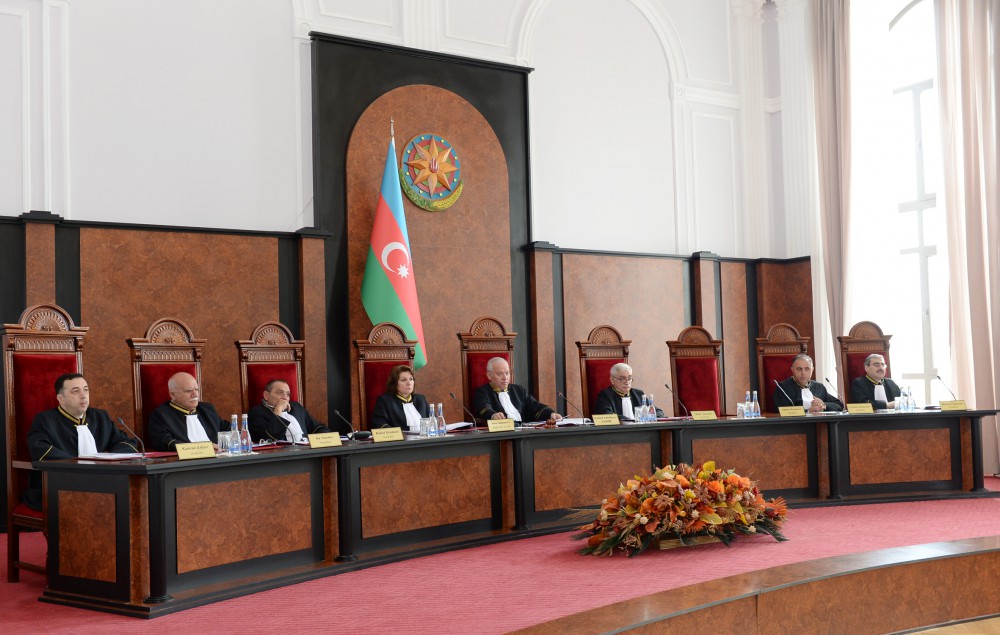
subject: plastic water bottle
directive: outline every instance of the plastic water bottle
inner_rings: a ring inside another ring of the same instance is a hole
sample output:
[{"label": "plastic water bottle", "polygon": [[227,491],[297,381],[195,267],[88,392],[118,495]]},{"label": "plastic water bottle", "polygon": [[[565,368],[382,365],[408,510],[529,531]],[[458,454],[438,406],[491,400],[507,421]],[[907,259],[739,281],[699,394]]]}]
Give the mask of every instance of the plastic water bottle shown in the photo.
[{"label": "plastic water bottle", "polygon": [[757,391],[753,391],[752,401],[751,408],[751,418],[758,418],[761,416],[760,412],[760,408],[758,400]]},{"label": "plastic water bottle", "polygon": [[239,444],[241,453],[246,454],[252,453],[252,442],[248,427],[248,414],[242,414],[239,435]]},{"label": "plastic water bottle", "polygon": [[447,430],[446,423],[443,412],[443,404],[438,402],[437,407],[437,430],[438,436],[444,436],[447,434]]},{"label": "plastic water bottle", "polygon": [[229,435],[229,440],[228,453],[231,455],[237,455],[241,453],[240,440],[240,435],[238,418],[238,414],[231,414],[230,429],[228,433],[223,433]]},{"label": "plastic water bottle", "polygon": [[752,409],[751,393],[748,389],[745,394],[744,405],[744,418],[753,418]]}]

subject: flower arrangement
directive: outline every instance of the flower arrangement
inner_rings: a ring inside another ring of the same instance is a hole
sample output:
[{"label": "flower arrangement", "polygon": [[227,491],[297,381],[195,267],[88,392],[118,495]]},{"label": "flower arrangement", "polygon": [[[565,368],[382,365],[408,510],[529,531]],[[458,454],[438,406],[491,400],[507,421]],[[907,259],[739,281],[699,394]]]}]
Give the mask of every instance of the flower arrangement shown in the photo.
[{"label": "flower arrangement", "polygon": [[636,476],[619,487],[616,494],[604,499],[597,517],[592,523],[579,528],[585,531],[573,537],[587,540],[587,546],[580,551],[584,554],[612,555],[615,550],[621,550],[630,556],[636,555],[661,539],[677,539],[684,545],[693,544],[693,538],[704,536],[716,537],[727,546],[741,534],[765,533],[780,541],[788,540],[779,531],[787,516],[787,505],[783,498],[765,501],[754,482],[729,470],[716,469],[714,461],[697,466],[682,464],[660,468],[648,476]]}]

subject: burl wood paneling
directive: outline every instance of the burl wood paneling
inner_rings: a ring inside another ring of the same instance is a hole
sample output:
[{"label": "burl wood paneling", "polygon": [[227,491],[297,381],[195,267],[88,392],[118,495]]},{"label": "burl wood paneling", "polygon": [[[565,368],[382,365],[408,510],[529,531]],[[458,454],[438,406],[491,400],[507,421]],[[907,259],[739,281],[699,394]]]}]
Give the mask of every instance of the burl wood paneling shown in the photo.
[{"label": "burl wood paneling", "polygon": [[636,474],[647,474],[651,472],[650,460],[651,448],[648,443],[626,443],[622,444],[544,449],[534,451],[534,464],[535,510],[540,511],[595,505],[616,491],[623,478]]},{"label": "burl wood paneling", "polygon": [[790,434],[773,436],[696,439],[692,444],[694,465],[709,460],[715,461],[717,468],[733,469],[739,474],[754,479],[762,490],[808,487],[808,447],[806,434]]},{"label": "burl wood paneling", "polygon": [[[668,258],[579,254],[564,254],[563,259],[563,299],[565,310],[566,394],[576,405],[583,401],[578,351],[575,342],[586,339],[592,328],[602,324],[610,324],[620,332],[624,339],[631,340],[629,363],[633,368],[634,386],[654,395],[657,405],[668,414],[672,411],[672,401],[663,385],[670,377],[669,351],[665,342],[675,338],[684,327],[683,272],[682,261]],[[547,351],[538,351],[539,357],[544,361]],[[636,302],[641,299],[642,309],[637,311]],[[554,397],[546,394],[542,400]]]},{"label": "burl wood paneling", "polygon": [[746,263],[721,262],[721,291],[723,316],[723,333],[713,335],[724,342],[722,351],[725,375],[725,411],[735,414],[736,404],[742,400],[746,390],[750,389],[749,382],[751,364],[756,364],[756,360],[750,359],[750,351],[747,345],[748,322],[746,286]]},{"label": "burl wood paneling", "polygon": [[[325,299],[325,241],[317,238],[302,238],[300,244],[300,261],[299,265],[300,295],[302,306],[301,317],[302,321],[298,336],[306,342],[304,360],[305,406],[318,417],[324,419],[328,408],[326,340],[327,329]],[[330,319],[340,319],[341,314],[335,311]]]},{"label": "burl wood paneling", "polygon": [[[555,329],[553,285],[553,251],[535,251],[530,255],[531,279],[530,283],[531,301],[531,317],[533,325],[534,347],[535,354],[532,360],[532,368],[535,381],[534,394],[552,396],[545,399],[554,399],[557,391],[555,373],[552,353],[555,349]],[[557,409],[563,413],[563,404],[558,404]]]},{"label": "burl wood paneling", "polygon": [[58,569],[60,575],[115,583],[117,565],[115,519],[115,495],[110,493],[83,492],[62,490],[58,492],[59,516],[59,558]]},{"label": "burl wood paneling", "polygon": [[[177,536],[177,570],[179,574],[220,565],[312,547],[312,517],[309,473],[300,473],[246,480],[224,482],[180,488],[176,490]],[[234,534],[225,528],[242,528],[240,534]],[[253,517],[254,523],[244,522]]]},{"label": "burl wood paneling", "polygon": [[131,475],[129,479],[129,504],[132,511],[129,518],[131,539],[130,546],[130,576],[131,580],[130,595],[131,603],[140,603],[150,595],[149,584],[149,544],[148,481],[144,475]]},{"label": "burl wood paneling", "polygon": [[781,322],[793,324],[802,336],[810,338],[809,354],[815,358],[815,337],[814,330],[811,273],[811,265],[808,259],[785,262],[760,262],[757,266],[757,280],[759,324],[759,337],[763,337],[771,326]]},{"label": "burl wood paneling", "polygon": [[[239,370],[234,340],[248,337],[255,326],[264,321],[278,319],[278,271],[277,240],[256,236],[92,228],[80,229],[81,323],[87,326],[86,366],[93,404],[127,420],[133,411],[132,370],[126,338],[143,336],[150,323],[167,316],[182,320],[192,329],[194,337],[208,339],[203,349],[202,372],[202,400],[213,403],[223,417],[240,409]],[[315,353],[326,361],[322,349]]]},{"label": "burl wood paneling", "polygon": [[[366,538],[405,531],[462,522],[491,518],[489,454],[483,454],[431,460],[361,467],[362,535]],[[441,483],[448,483],[448,488],[441,489]]]},{"label": "burl wood paneling", "polygon": [[[855,485],[875,483],[947,480],[951,479],[951,452],[950,433],[947,428],[934,429],[916,429],[849,432],[848,437],[850,452],[850,482]],[[906,461],[893,461],[891,457],[906,457]]]},{"label": "burl wood paneling", "polygon": [[55,291],[55,225],[50,223],[27,222],[25,226],[25,276],[26,306],[31,306],[43,303],[52,303],[56,302]]},{"label": "burl wood paneling", "polygon": [[[462,394],[461,365],[457,333],[466,331],[476,318],[491,314],[512,329],[509,197],[507,162],[493,129],[471,104],[450,91],[427,85],[410,85],[390,91],[372,103],[354,126],[347,154],[346,192],[349,288],[349,306],[337,309],[350,319],[351,340],[366,338],[372,325],[361,303],[360,291],[389,139],[389,121],[394,118],[397,159],[408,141],[419,133],[437,133],[450,142],[461,161],[464,189],[458,201],[445,212],[427,212],[403,200],[429,364],[417,372],[416,391],[434,402],[449,402],[448,393]],[[352,364],[352,411],[358,412],[356,365]]]},{"label": "burl wood paneling", "polygon": [[1000,580],[1000,553],[994,552],[955,558],[947,558],[858,572],[778,589],[760,595],[758,600],[759,624],[766,624],[768,633],[784,634],[815,633],[849,633],[858,635],[905,631],[912,628],[1000,613],[1000,596],[969,587],[970,573],[978,580]]}]

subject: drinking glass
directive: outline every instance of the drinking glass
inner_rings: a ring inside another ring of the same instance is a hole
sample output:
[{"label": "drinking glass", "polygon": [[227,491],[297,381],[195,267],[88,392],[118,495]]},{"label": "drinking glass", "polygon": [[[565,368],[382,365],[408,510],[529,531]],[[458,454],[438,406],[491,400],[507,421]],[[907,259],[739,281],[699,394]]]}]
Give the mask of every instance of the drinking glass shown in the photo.
[{"label": "drinking glass", "polygon": [[225,455],[229,453],[231,440],[229,432],[220,432],[218,435],[218,455]]},{"label": "drinking glass", "polygon": [[739,401],[736,405],[736,418],[741,419],[745,418],[745,403]]}]

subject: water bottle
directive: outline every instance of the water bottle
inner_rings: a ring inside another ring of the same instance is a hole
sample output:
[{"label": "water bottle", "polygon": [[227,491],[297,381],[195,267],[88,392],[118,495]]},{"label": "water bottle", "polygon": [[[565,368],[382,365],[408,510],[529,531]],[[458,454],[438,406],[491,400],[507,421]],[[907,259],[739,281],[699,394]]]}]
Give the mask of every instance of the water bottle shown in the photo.
[{"label": "water bottle", "polygon": [[438,402],[437,407],[437,431],[439,436],[443,436],[447,434],[447,430],[446,423],[443,413],[443,404]]},{"label": "water bottle", "polygon": [[239,435],[239,442],[241,453],[246,454],[252,453],[252,442],[248,427],[248,414],[242,414]]},{"label": "water bottle", "polygon": [[648,395],[643,395],[642,402],[640,409],[640,414],[639,421],[642,423],[649,423],[649,402]]},{"label": "water bottle", "polygon": [[751,418],[758,418],[761,416],[759,403],[758,400],[757,391],[753,391],[751,409]]},{"label": "water bottle", "polygon": [[241,453],[240,440],[240,434],[237,414],[231,414],[230,429],[228,433],[224,433],[222,434],[228,434],[229,441],[228,450],[229,455],[237,455]]},{"label": "water bottle", "polygon": [[752,409],[751,393],[748,389],[745,394],[744,403],[744,418],[753,418]]},{"label": "water bottle", "polygon": [[655,406],[654,401],[654,397],[651,393],[647,395],[648,399],[648,419],[650,423],[655,423],[657,419],[657,415]]}]

